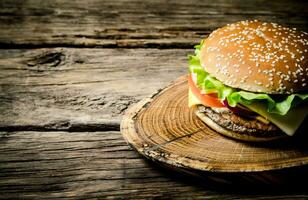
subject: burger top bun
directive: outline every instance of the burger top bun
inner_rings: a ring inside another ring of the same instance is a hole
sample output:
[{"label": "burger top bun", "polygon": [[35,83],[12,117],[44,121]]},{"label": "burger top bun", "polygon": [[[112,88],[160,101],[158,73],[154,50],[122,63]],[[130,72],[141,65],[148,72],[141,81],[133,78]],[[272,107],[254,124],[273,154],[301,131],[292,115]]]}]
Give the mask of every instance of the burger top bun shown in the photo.
[{"label": "burger top bun", "polygon": [[289,28],[273,23],[260,22],[255,20],[253,21],[243,21],[228,25],[212,32],[202,45],[200,56],[201,64],[206,71],[223,83],[231,87],[254,92],[259,92],[271,94],[286,94],[308,92],[308,34],[302,31],[298,31],[294,28]]}]

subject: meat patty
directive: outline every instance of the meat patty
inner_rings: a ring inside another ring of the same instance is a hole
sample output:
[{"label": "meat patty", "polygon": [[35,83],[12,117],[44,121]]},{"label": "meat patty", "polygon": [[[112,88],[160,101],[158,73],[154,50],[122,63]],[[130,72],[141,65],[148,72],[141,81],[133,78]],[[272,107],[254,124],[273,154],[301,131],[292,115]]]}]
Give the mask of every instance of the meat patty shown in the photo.
[{"label": "meat patty", "polygon": [[240,134],[264,136],[264,135],[269,136],[280,135],[284,133],[278,128],[278,127],[271,123],[267,124],[264,123],[256,119],[252,118],[245,117],[237,115],[228,109],[226,108],[213,108],[201,106],[198,106],[197,108],[199,112],[203,113],[204,114],[220,126],[226,129]]}]

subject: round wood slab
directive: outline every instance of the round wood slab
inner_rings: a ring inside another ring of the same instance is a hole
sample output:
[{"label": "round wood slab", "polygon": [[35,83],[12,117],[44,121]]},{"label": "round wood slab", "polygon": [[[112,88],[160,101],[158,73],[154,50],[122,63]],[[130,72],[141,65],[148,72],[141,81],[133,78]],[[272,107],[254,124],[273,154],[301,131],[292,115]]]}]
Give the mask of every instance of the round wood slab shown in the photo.
[{"label": "round wood slab", "polygon": [[149,98],[137,104],[129,110],[125,115],[121,125],[121,131],[127,142],[141,154],[151,159],[175,168],[181,168],[187,171],[194,170],[212,172],[257,172],[289,168],[308,164],[308,145],[308,141],[298,140],[291,138],[287,141],[281,142],[273,142],[265,144],[246,143],[231,139],[221,135],[211,129],[195,116],[192,109],[188,108],[188,89],[186,76],[181,77],[168,87]]}]

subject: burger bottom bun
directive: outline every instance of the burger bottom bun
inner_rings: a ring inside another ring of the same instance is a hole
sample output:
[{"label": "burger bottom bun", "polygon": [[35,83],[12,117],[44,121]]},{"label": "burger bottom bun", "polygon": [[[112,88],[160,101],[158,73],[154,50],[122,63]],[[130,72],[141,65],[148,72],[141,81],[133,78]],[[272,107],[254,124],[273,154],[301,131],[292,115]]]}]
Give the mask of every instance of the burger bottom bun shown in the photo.
[{"label": "burger bottom bun", "polygon": [[255,134],[250,133],[244,134],[246,133],[240,133],[229,130],[219,125],[204,113],[199,110],[198,107],[195,107],[194,112],[204,123],[217,132],[227,137],[243,141],[250,142],[265,142],[277,140],[282,139],[288,137],[288,136],[284,134],[281,131],[281,133],[265,135],[261,135],[257,133]]}]

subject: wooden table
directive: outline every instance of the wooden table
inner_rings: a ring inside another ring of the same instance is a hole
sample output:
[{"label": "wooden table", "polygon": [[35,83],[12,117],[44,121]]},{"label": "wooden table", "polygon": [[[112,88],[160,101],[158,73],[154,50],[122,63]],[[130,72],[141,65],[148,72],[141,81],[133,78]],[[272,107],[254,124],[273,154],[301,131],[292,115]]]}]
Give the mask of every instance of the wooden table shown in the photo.
[{"label": "wooden table", "polygon": [[0,125],[0,199],[43,199],[56,198],[79,199],[146,199],[176,198],[184,199],[308,199],[308,190],[295,188],[262,190],[255,188],[249,190],[228,186],[214,185],[208,182],[166,170],[142,158],[125,143],[119,131],[119,127],[122,115],[128,107],[166,85],[179,76],[187,73],[187,54],[192,53],[194,45],[216,28],[232,22],[247,19],[257,19],[276,22],[308,31],[308,1],[266,1],[258,0],[242,2],[238,0],[202,1],[198,0],[184,1],[102,0],[78,1],[0,0]]}]

